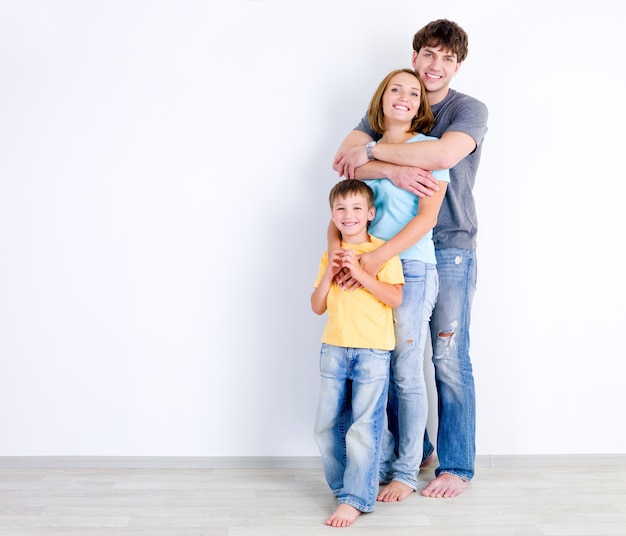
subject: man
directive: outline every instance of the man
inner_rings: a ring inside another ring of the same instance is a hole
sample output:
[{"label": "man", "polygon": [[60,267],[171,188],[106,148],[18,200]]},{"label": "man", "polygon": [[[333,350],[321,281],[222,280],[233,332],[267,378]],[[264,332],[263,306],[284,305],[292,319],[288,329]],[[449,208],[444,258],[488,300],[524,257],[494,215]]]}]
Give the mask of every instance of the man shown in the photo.
[{"label": "man", "polygon": [[[422,197],[433,193],[437,187],[430,170],[450,168],[450,181],[433,235],[435,244],[440,290],[430,324],[438,402],[437,456],[440,461],[434,478],[421,493],[428,497],[454,497],[463,492],[474,475],[475,449],[475,388],[469,352],[469,331],[472,303],[476,282],[476,246],[477,222],[474,198],[472,192],[480,160],[483,140],[487,130],[488,111],[484,103],[448,87],[468,54],[468,40],[466,32],[456,23],[443,18],[429,23],[416,33],[413,40],[412,66],[424,84],[435,118],[435,125],[430,134],[438,140],[407,144],[371,143],[375,136],[365,117],[340,145],[332,166],[342,176],[361,179],[387,177],[397,186]],[[415,491],[399,482],[391,481],[377,497],[383,501],[400,501]],[[434,449],[425,431],[423,449],[423,466],[432,460]]]}]

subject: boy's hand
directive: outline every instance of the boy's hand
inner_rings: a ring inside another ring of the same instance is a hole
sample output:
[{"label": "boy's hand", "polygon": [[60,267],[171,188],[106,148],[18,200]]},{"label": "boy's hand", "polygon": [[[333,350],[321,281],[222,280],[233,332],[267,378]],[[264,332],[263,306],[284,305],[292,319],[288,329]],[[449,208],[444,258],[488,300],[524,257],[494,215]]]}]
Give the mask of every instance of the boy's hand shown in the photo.
[{"label": "boy's hand", "polygon": [[353,276],[357,276],[360,269],[357,255],[355,254],[354,250],[345,250],[341,258],[341,262],[342,268],[344,268],[351,272]]},{"label": "boy's hand", "polygon": [[339,249],[334,251],[329,254],[328,264],[326,270],[328,276],[336,283],[338,275],[342,270],[342,259],[344,251],[345,250]]},{"label": "boy's hand", "polygon": [[342,259],[342,267],[340,271],[334,278],[334,282],[339,285],[342,289],[351,291],[362,287],[361,283],[358,281],[359,275],[363,273],[363,271],[359,263],[359,256],[357,256],[353,250],[345,250]]}]

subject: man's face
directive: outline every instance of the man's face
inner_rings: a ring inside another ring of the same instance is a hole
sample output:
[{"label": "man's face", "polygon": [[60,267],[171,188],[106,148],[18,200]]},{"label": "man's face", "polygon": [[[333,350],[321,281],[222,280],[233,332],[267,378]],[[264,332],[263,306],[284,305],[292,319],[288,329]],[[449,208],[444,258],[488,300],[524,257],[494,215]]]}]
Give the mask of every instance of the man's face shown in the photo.
[{"label": "man's face", "polygon": [[419,52],[413,51],[412,65],[415,71],[425,85],[431,104],[437,103],[445,97],[449,85],[452,79],[457,73],[461,65],[457,60],[457,55],[449,50],[440,47],[422,47]]}]

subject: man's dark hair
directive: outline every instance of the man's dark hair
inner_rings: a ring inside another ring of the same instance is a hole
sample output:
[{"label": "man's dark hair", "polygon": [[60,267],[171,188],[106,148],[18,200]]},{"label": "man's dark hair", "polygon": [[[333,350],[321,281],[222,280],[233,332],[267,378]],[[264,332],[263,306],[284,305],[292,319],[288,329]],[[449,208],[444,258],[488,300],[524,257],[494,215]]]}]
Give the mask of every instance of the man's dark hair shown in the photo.
[{"label": "man's dark hair", "polygon": [[457,63],[464,61],[468,53],[468,37],[466,32],[457,23],[444,19],[439,19],[429,23],[422,28],[414,35],[413,42],[413,48],[415,52],[419,52],[425,46],[436,48],[441,47],[455,53],[457,57]]}]

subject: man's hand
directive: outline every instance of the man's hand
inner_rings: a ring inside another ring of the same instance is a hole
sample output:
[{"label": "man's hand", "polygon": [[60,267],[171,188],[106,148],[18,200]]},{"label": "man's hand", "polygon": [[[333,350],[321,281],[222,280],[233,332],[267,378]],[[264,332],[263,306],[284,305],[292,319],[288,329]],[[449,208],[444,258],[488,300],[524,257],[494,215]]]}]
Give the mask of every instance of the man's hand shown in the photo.
[{"label": "man's hand", "polygon": [[[438,183],[431,171],[425,170],[421,168],[413,166],[404,166],[378,161],[374,163],[379,166],[382,173],[376,176],[385,177],[392,181],[394,185],[407,191],[419,197],[423,197],[432,196],[439,188]],[[349,148],[342,152],[338,152],[333,163],[333,169],[341,176],[348,178],[356,178],[356,170],[369,162],[364,145],[363,146]],[[362,174],[359,178],[365,178]]]},{"label": "man's hand", "polygon": [[387,177],[398,187],[408,191],[419,197],[433,196],[434,192],[439,190],[438,182],[431,172],[417,167],[411,167],[394,165],[390,165],[390,169]]},{"label": "man's hand", "polygon": [[351,179],[355,179],[355,173],[357,168],[369,162],[365,146],[356,146],[348,149],[342,153],[338,153],[333,163],[333,169],[338,172],[339,176]]}]

